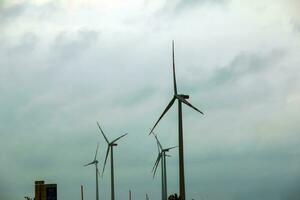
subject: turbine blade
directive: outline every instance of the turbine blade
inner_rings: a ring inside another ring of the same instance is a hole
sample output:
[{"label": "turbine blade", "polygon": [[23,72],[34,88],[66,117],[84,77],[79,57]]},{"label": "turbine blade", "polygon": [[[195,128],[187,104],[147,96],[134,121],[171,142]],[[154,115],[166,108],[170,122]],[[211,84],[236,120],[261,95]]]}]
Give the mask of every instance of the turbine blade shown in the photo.
[{"label": "turbine blade", "polygon": [[153,179],[155,175],[160,161],[161,159],[161,154],[159,154],[158,161],[156,164],[153,174]]},{"label": "turbine blade", "polygon": [[179,146],[175,146],[168,148],[164,149],[164,151],[168,151],[172,149],[177,148]]},{"label": "turbine blade", "polygon": [[102,172],[102,177],[105,169],[105,168],[108,156],[110,148],[109,144],[108,146],[105,159]]},{"label": "turbine blade", "polygon": [[97,146],[95,154],[94,161],[95,161],[97,156],[99,145],[99,143],[97,143]]},{"label": "turbine blade", "polygon": [[157,141],[156,141],[158,152],[159,154],[160,152],[160,147]]},{"label": "turbine blade", "polygon": [[93,161],[89,163],[84,165],[84,167],[87,166],[91,165],[95,163],[95,161]]},{"label": "turbine blade", "polygon": [[156,134],[154,134],[155,138],[160,149],[161,151],[163,149],[161,144],[158,139]]},{"label": "turbine blade", "polygon": [[161,119],[170,108],[173,104],[176,98],[174,96],[167,106],[157,121],[151,130],[149,134],[150,135],[153,131],[154,129],[157,125]]},{"label": "turbine blade", "polygon": [[[160,148],[156,134],[153,132],[152,132],[155,138],[157,147],[158,148],[158,152],[159,154],[161,150],[160,149]],[[151,129],[150,130],[151,132]]]},{"label": "turbine blade", "polygon": [[99,128],[107,143],[109,144],[109,142],[103,131],[100,126],[98,122],[97,123],[97,124]]},{"label": "turbine blade", "polygon": [[172,40],[172,54],[173,68],[173,77],[174,91],[174,95],[177,95],[177,87],[176,80],[175,67],[175,63],[174,48],[174,40]]},{"label": "turbine blade", "polygon": [[205,114],[203,112],[198,109],[190,103],[185,99],[182,97],[178,95],[177,94],[177,98],[183,103],[187,105],[192,108],[198,112],[202,114]]},{"label": "turbine blade", "polygon": [[154,172],[155,166],[156,166],[160,159],[160,153],[159,153],[156,160],[154,165],[151,171],[152,172]]},{"label": "turbine blade", "polygon": [[128,134],[129,133],[126,133],[122,135],[111,142],[111,143],[115,143],[115,142]]}]

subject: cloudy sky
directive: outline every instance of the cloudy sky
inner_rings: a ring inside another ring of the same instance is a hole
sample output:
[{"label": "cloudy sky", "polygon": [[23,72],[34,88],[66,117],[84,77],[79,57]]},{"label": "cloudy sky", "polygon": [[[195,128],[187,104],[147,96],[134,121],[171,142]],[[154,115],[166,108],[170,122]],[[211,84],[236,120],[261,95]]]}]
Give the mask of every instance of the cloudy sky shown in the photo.
[{"label": "cloudy sky", "polygon": [[[156,145],[152,136],[148,136],[148,132],[172,96],[171,56],[171,39],[175,41],[178,88],[181,93],[189,94],[192,103],[206,113],[202,116],[188,108],[184,107],[184,137],[187,199],[208,200],[297,200],[300,194],[300,70],[300,4],[298,0],[126,0],[0,0],[0,137],[0,200],[23,199],[24,195],[34,196],[33,185],[35,180],[58,183],[58,199],[80,199],[80,185],[84,185],[86,199],[95,199],[94,167],[83,167],[82,165],[92,160],[97,143],[100,143],[99,154],[100,168],[102,169],[106,145],[96,126],[96,121],[100,122],[110,140],[126,132],[128,136],[120,141],[114,152],[115,166],[116,199],[127,199],[129,188],[133,193],[133,199],[142,199],[147,192],[151,199],[160,199],[160,174],[153,180],[150,172],[157,155]],[[161,122],[155,131],[165,147],[177,144],[177,115],[174,107]],[[169,193],[178,192],[178,153],[175,149],[167,160]],[[100,197],[107,200],[110,196],[109,164],[100,182]]]}]

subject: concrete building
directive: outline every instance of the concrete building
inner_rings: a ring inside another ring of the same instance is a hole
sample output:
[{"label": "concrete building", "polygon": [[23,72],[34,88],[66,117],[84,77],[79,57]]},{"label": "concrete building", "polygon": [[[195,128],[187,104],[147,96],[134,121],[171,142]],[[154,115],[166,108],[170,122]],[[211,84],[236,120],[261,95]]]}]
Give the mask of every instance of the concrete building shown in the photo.
[{"label": "concrete building", "polygon": [[43,181],[35,181],[35,200],[57,200],[57,184],[45,184],[45,182]]}]

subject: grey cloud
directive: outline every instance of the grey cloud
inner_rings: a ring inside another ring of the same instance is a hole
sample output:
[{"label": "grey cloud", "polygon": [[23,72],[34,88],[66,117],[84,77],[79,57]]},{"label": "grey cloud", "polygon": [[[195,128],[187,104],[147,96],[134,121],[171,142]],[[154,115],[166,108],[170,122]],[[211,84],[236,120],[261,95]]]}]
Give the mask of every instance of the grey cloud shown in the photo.
[{"label": "grey cloud", "polygon": [[[154,17],[160,18],[158,19],[161,20],[165,18],[169,21],[169,20],[172,21],[184,15],[185,12],[191,11],[199,8],[206,7],[222,6],[223,7],[227,6],[230,2],[232,0],[176,0],[178,1],[167,0],[163,5],[163,6],[158,9],[154,12]],[[163,28],[164,26],[160,25],[161,26],[153,26],[158,30]],[[168,27],[164,27],[166,28],[168,28]]]},{"label": "grey cloud", "polygon": [[[259,151],[256,155],[252,154],[255,150],[249,154],[245,152],[236,157],[228,151],[223,153],[215,160],[211,160],[207,162],[200,163],[195,162],[195,158],[187,167],[189,169],[190,181],[200,188],[200,193],[207,193],[211,198],[215,198],[230,199],[276,199],[281,200],[283,194],[293,192],[295,185],[295,180],[299,179],[297,171],[293,166],[297,166],[299,162],[296,155],[280,155],[280,151],[271,151],[267,154],[260,155]],[[196,173],[198,173],[201,180],[193,176],[191,176]],[[239,182],[247,183],[244,185],[239,185]],[[214,156],[208,153],[207,157]],[[219,188],[218,191],[214,190],[215,187]],[[195,191],[190,191],[193,193],[196,195]],[[200,168],[202,172],[198,172]]]},{"label": "grey cloud", "polygon": [[282,195],[282,200],[295,200],[299,199],[300,193],[300,179],[299,177],[295,177],[295,179],[291,184],[286,186],[286,189],[283,193],[282,191],[281,197]]},{"label": "grey cloud", "polygon": [[167,15],[171,14],[172,16],[180,14],[183,12],[196,8],[203,6],[222,6],[226,5],[231,1],[229,0],[183,0],[173,1],[167,0],[162,8],[156,13],[159,15]]},{"label": "grey cloud", "polygon": [[14,18],[19,16],[28,8],[28,4],[26,3],[22,3],[9,6],[5,6],[5,9],[4,7],[5,1],[3,4],[2,2],[2,7],[0,7],[0,21],[2,20],[6,20]]},{"label": "grey cloud", "polygon": [[[236,56],[227,64],[215,69],[210,75],[203,78],[198,82],[193,81],[184,83],[185,90],[197,91],[197,93],[201,93],[200,101],[208,102],[207,107],[208,109],[212,108],[211,105],[218,106],[218,108],[228,108],[232,109],[233,107],[240,108],[244,106],[250,106],[250,104],[256,104],[260,102],[262,103],[266,101],[275,101],[276,97],[272,87],[272,81],[266,79],[269,75],[267,74],[274,73],[279,67],[281,62],[285,59],[287,52],[283,50],[274,50],[268,53],[264,54],[241,53]],[[208,95],[202,95],[210,93],[219,98],[207,99]],[[285,87],[281,88],[283,93],[285,88],[290,86],[289,82],[284,82]],[[255,87],[257,83],[263,84],[259,87]],[[220,97],[223,101],[218,101]],[[243,81],[248,80],[246,83]]]},{"label": "grey cloud", "polygon": [[[1,179],[0,186],[0,198],[3,200],[7,200],[11,199],[11,194],[10,196],[11,191],[10,189],[10,185],[8,185],[8,183],[5,179]],[[3,177],[2,175],[1,177]]]},{"label": "grey cloud", "polygon": [[272,64],[274,64],[280,60],[282,59],[285,54],[285,52],[281,50],[274,50],[267,55],[263,55],[253,54],[242,53],[236,56],[227,66],[223,66],[219,69],[217,69],[210,81],[212,84],[221,85],[225,84],[229,81],[235,82],[236,81],[240,79],[242,79],[246,76],[252,75],[258,73],[260,73],[268,68],[272,67]]},{"label": "grey cloud", "polygon": [[12,57],[16,55],[22,55],[24,56],[29,54],[33,52],[31,51],[34,51],[39,39],[37,35],[33,33],[25,33],[20,39],[20,41],[15,45],[8,49],[7,50],[7,56]]},{"label": "grey cloud", "polygon": [[121,105],[128,106],[136,106],[140,103],[143,103],[143,101],[150,98],[155,92],[155,88],[149,87],[148,88],[144,88],[137,90],[133,92],[127,93],[127,96],[123,99],[119,101],[120,106]]},{"label": "grey cloud", "polygon": [[297,33],[299,33],[300,31],[300,21],[298,22],[299,21],[294,21],[293,23],[292,21],[292,26],[294,31]]},{"label": "grey cloud", "polygon": [[32,18],[32,16],[36,16],[39,20],[44,19],[48,19],[52,15],[56,13],[59,9],[58,5],[54,2],[50,2],[39,5],[36,5],[30,2],[26,2],[26,1],[19,3],[12,4],[8,1],[4,1],[3,3],[2,1],[2,7],[0,4],[0,24],[2,24],[2,26],[11,24],[25,14],[30,14]]},{"label": "grey cloud", "polygon": [[80,54],[80,53],[84,53],[85,50],[93,44],[97,43],[98,34],[100,34],[98,32],[85,30],[81,30],[81,31],[75,33],[75,37],[70,33],[64,32],[66,33],[60,33],[56,38],[54,42],[54,46],[52,47],[55,53],[59,58],[60,59],[71,60],[76,58],[81,55]]},{"label": "grey cloud", "polygon": [[190,8],[193,6],[197,6],[206,4],[213,5],[223,5],[229,2],[231,0],[179,0],[176,6],[175,5],[175,10],[179,11],[183,9]]}]

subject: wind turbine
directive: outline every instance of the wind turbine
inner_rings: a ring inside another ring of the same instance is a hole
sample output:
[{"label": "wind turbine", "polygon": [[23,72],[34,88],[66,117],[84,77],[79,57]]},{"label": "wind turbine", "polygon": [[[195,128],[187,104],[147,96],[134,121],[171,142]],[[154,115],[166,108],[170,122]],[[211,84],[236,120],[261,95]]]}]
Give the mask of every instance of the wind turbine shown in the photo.
[{"label": "wind turbine", "polygon": [[154,165],[152,169],[153,175],[153,179],[156,173],[156,171],[160,161],[161,161],[161,196],[162,194],[161,199],[164,200],[165,196],[165,192],[163,191],[165,191],[164,182],[164,162],[160,160],[164,159],[162,157],[162,152],[160,148],[158,143],[157,142],[158,154],[158,155]]},{"label": "wind turbine", "polygon": [[98,160],[96,159],[97,157],[98,150],[99,146],[99,142],[97,145],[97,147],[93,161],[83,166],[87,166],[95,164],[96,172],[96,200],[99,200],[99,196],[98,183],[98,177],[99,173],[98,166]]},{"label": "wind turbine", "polygon": [[167,179],[166,162],[166,157],[170,155],[168,155],[165,153],[170,151],[168,150],[170,150],[177,147],[177,146],[172,147],[168,148],[163,148],[156,135],[154,134],[157,144],[158,148],[158,156],[154,165],[153,170],[152,168],[153,174],[153,178],[155,175],[156,171],[159,164],[159,162],[161,162],[161,166],[162,186],[162,200],[167,200]]},{"label": "wind turbine", "polygon": [[179,152],[179,176],[180,194],[180,198],[181,200],[185,200],[185,188],[184,167],[184,156],[183,137],[183,133],[182,112],[182,103],[183,103],[200,113],[205,114],[186,100],[189,99],[189,95],[182,94],[178,94],[177,91],[176,77],[175,68],[174,47],[174,39],[172,42],[172,51],[173,71],[173,79],[174,93],[173,97],[159,118],[154,125],[149,134],[151,134],[159,122],[162,118],[172,106],[174,104],[175,100],[178,100],[178,132]]},{"label": "wind turbine", "polygon": [[108,156],[109,152],[111,152],[111,170],[111,200],[113,200],[115,199],[114,184],[114,170],[113,153],[113,147],[116,146],[117,146],[116,141],[117,141],[123,137],[127,135],[127,133],[124,134],[115,139],[110,142],[109,141],[101,128],[98,122],[97,123],[97,124],[102,134],[108,145],[108,146],[104,163],[102,174],[103,175],[105,169],[106,163]]}]

